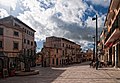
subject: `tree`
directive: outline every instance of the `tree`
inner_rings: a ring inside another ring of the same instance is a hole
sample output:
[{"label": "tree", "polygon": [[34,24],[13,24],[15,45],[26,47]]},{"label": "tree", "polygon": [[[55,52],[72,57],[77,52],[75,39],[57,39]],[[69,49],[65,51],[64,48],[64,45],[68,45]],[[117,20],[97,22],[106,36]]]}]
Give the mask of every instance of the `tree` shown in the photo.
[{"label": "tree", "polygon": [[24,67],[26,72],[29,72],[30,70],[30,57],[26,55],[23,54],[21,50],[19,56],[20,60],[19,58],[20,62],[23,62],[25,66]]}]

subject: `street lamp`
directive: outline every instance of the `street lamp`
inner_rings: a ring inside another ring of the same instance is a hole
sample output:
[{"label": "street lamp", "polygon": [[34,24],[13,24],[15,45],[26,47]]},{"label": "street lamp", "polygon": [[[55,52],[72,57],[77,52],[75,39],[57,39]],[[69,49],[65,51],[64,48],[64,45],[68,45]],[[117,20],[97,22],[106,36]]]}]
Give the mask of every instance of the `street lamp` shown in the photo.
[{"label": "street lamp", "polygon": [[96,71],[98,68],[98,63],[99,65],[98,61],[98,57],[97,53],[98,51],[97,46],[98,48],[97,44],[98,46],[98,31],[97,18],[97,14],[95,18],[92,18],[92,20],[96,20]]}]

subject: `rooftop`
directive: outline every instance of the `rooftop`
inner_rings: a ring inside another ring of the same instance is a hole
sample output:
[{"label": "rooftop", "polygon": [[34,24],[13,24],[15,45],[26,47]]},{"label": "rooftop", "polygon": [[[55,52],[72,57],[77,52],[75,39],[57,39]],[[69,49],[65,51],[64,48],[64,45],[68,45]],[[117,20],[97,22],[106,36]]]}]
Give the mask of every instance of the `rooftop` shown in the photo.
[{"label": "rooftop", "polygon": [[16,17],[15,17],[11,15],[10,16],[0,19],[0,20],[4,20],[12,18],[18,22],[22,24],[26,27],[35,32],[36,32],[36,31],[27,25]]}]

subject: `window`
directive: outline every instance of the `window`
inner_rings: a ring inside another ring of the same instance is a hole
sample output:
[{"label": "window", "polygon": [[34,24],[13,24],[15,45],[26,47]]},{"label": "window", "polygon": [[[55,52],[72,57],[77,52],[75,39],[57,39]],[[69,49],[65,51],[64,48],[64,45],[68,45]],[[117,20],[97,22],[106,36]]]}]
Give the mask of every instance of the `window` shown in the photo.
[{"label": "window", "polygon": [[4,47],[2,45],[2,43],[4,42],[0,41],[0,48]]},{"label": "window", "polygon": [[70,44],[69,47],[70,49]]},{"label": "window", "polygon": [[0,28],[0,35],[3,35],[3,28]]},{"label": "window", "polygon": [[29,30],[29,34],[30,36],[30,32]]},{"label": "window", "polygon": [[15,31],[14,32],[14,36],[19,36],[19,32]]},{"label": "window", "polygon": [[58,65],[58,57],[56,60],[56,65]]},{"label": "window", "polygon": [[24,43],[26,43],[26,39],[24,39]]},{"label": "window", "polygon": [[28,29],[27,31],[27,35],[29,33]]},{"label": "window", "polygon": [[33,38],[34,37],[34,33],[32,33]]},{"label": "window", "polygon": [[28,46],[30,43],[30,41],[28,39],[27,42]]},{"label": "window", "polygon": [[26,34],[26,30],[25,28],[25,32]]},{"label": "window", "polygon": [[54,57],[52,60],[52,64],[54,64]]},{"label": "window", "polygon": [[18,44],[19,46],[18,42],[14,42],[13,45],[13,49],[18,49]]},{"label": "window", "polygon": [[63,46],[64,48],[64,44],[63,42]]},{"label": "window", "polygon": [[34,36],[34,33],[32,33],[32,36]]},{"label": "window", "polygon": [[58,53],[58,49],[56,49],[56,53]]},{"label": "window", "polygon": [[60,59],[60,64],[62,64],[62,61]]},{"label": "window", "polygon": [[31,46],[33,46],[33,42],[31,42]]},{"label": "window", "polygon": [[66,44],[66,47],[68,47],[68,44]]},{"label": "window", "polygon": [[31,37],[32,36],[32,32],[30,32]]},{"label": "window", "polygon": [[64,56],[64,49],[62,53]]},{"label": "window", "polygon": [[56,44],[54,44],[54,47],[56,47]]}]

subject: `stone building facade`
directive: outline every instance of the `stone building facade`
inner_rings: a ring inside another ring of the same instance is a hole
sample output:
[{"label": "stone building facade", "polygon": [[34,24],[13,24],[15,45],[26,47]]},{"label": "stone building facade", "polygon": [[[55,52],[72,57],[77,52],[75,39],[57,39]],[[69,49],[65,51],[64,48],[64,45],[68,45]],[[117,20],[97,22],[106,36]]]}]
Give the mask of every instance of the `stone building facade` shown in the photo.
[{"label": "stone building facade", "polygon": [[43,48],[41,52],[43,53],[43,58],[42,60],[44,61],[42,61],[45,67],[46,66],[60,66],[74,63],[81,62],[81,46],[71,41],[64,38],[52,36],[51,37],[47,37],[46,39],[46,43],[45,41]]},{"label": "stone building facade", "polygon": [[[16,68],[21,68],[21,66],[22,66],[20,62],[22,62],[19,60],[23,60],[28,58],[32,58],[31,60],[33,59],[34,60],[36,51],[36,44],[34,38],[34,36],[35,30],[34,30],[24,23],[17,18],[12,16],[10,16],[0,19],[0,56],[7,56],[9,59],[9,66],[16,66]],[[31,65],[35,65],[35,61],[33,61],[30,62]]]},{"label": "stone building facade", "polygon": [[108,64],[114,67],[120,67],[120,0],[111,0],[110,5],[109,7],[107,16],[105,22],[105,28],[102,32],[100,37],[101,39],[101,45],[100,45],[102,53],[101,59],[105,62],[108,62]]}]

